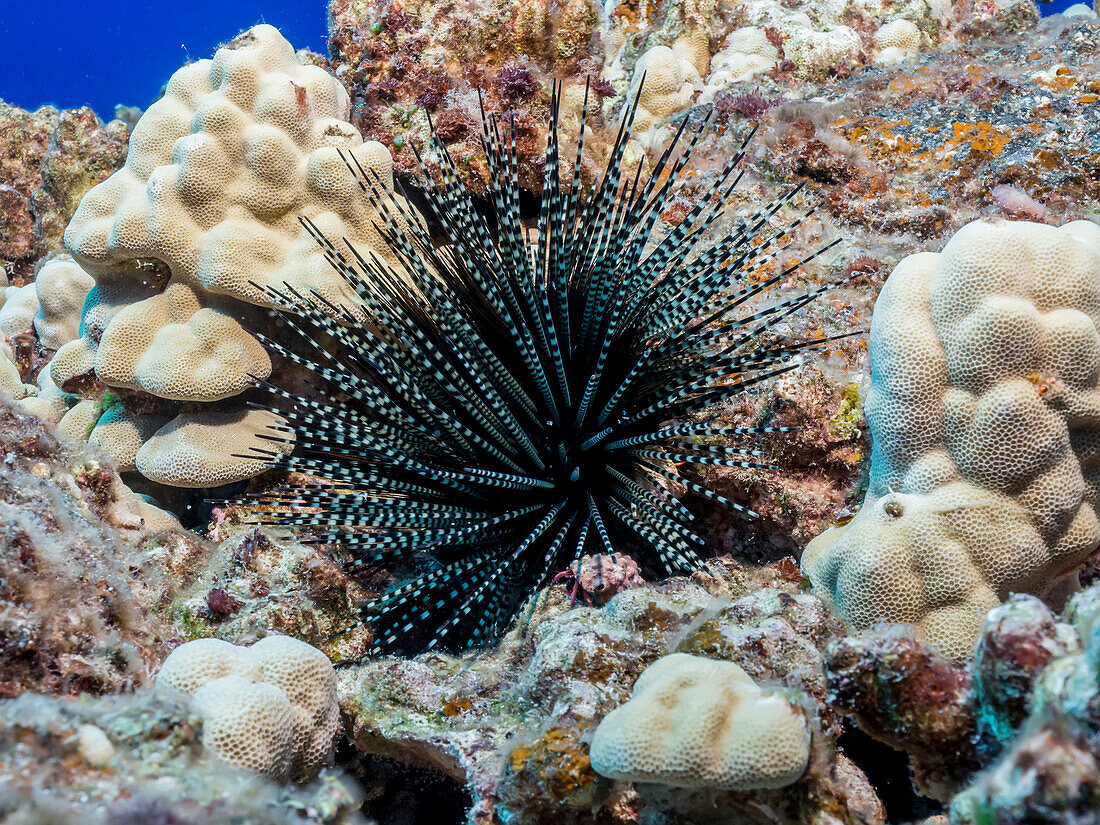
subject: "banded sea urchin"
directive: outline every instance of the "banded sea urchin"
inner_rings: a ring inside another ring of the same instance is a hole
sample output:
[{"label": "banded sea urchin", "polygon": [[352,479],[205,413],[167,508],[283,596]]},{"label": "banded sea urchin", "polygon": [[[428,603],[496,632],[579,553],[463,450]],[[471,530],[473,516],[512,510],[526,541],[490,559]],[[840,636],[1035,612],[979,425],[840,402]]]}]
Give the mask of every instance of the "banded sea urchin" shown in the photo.
[{"label": "banded sea urchin", "polygon": [[[757,310],[760,297],[798,267],[778,267],[786,233],[806,217],[775,233],[766,227],[801,184],[704,246],[703,241],[737,182],[748,139],[682,221],[662,234],[655,230],[709,118],[689,131],[686,118],[647,179],[623,173],[623,157],[638,98],[628,103],[606,168],[583,198],[579,181],[563,192],[559,165],[560,88],[554,87],[538,231],[528,232],[522,224],[513,127],[483,113],[482,139],[490,176],[488,216],[475,206],[442,142],[433,137],[442,179],[430,183],[428,208],[447,239],[442,245],[349,156],[345,159],[380,218],[380,230],[406,272],[327,237],[303,220],[362,305],[339,308],[314,295],[268,290],[285,320],[316,353],[315,361],[265,338],[266,345],[325,380],[333,400],[316,403],[259,380],[280,406],[265,406],[288,421],[272,440],[295,440],[291,455],[253,448],[272,467],[324,480],[280,486],[260,496],[265,522],[315,528],[315,541],[342,544],[358,569],[392,565],[430,549],[435,560],[426,572],[362,607],[374,630],[374,654],[476,646],[497,639],[531,593],[572,560],[631,542],[643,561],[668,573],[693,569],[700,561],[691,514],[671,492],[676,485],[744,512],[750,511],[684,476],[678,463],[773,469],[752,446],[699,446],[702,438],[739,439],[786,429],[719,427],[690,422],[690,415],[796,366],[795,355],[824,341],[797,341],[776,332],[776,324],[831,287],[820,288]],[[585,126],[581,118],[574,169],[580,168]],[[748,276],[767,264],[775,274],[755,282]]]}]

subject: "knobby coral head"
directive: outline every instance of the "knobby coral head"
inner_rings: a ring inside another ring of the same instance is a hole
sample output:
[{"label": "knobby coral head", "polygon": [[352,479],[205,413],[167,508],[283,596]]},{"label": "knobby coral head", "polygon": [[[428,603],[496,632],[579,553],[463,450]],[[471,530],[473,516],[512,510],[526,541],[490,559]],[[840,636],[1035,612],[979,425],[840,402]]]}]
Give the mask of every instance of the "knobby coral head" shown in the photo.
[{"label": "knobby coral head", "polygon": [[[691,415],[797,366],[796,353],[823,345],[824,340],[796,340],[783,332],[783,321],[831,286],[761,307],[761,299],[795,269],[777,266],[788,228],[774,232],[768,224],[801,185],[726,230],[708,233],[739,179],[748,138],[679,225],[658,232],[659,216],[680,191],[679,177],[709,119],[692,128],[684,121],[647,178],[625,172],[624,153],[639,98],[628,103],[605,170],[590,187],[561,185],[558,125],[561,90],[554,88],[538,229],[529,233],[522,222],[513,129],[496,116],[482,117],[482,141],[492,179],[488,209],[482,211],[459,182],[455,163],[437,138],[431,143],[442,172],[430,185],[428,208],[448,242],[435,244],[426,226],[348,155],[346,160],[381,219],[380,230],[398,262],[398,267],[309,226],[329,261],[359,297],[360,306],[337,307],[319,295],[267,288],[312,355],[263,339],[269,348],[306,367],[327,383],[328,400],[309,401],[262,380],[285,424],[267,438],[295,443],[291,455],[253,448],[271,467],[325,480],[318,483],[289,483],[262,496],[265,522],[311,528],[316,542],[339,543],[353,555],[356,570],[392,566],[430,549],[435,560],[427,571],[363,607],[363,617],[373,625],[376,653],[477,646],[498,638],[528,597],[556,571],[587,553],[610,553],[625,546],[648,568],[667,574],[694,568],[703,541],[691,528],[692,516],[672,492],[679,487],[755,516],[693,480],[682,464],[771,469],[754,439],[783,427],[714,427],[692,422]],[[585,136],[582,118],[574,163],[579,169]],[[749,276],[770,264],[775,273],[762,281]]]}]

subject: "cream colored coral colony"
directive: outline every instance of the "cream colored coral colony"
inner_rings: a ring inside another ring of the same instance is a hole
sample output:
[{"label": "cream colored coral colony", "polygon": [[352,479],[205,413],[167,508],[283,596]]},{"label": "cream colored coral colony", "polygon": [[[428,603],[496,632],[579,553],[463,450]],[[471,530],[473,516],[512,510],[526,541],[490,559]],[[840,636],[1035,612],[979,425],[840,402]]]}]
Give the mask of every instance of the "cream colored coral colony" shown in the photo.
[{"label": "cream colored coral colony", "polygon": [[329,660],[321,651],[295,638],[275,635],[267,637],[245,649],[214,638],[196,639],[177,648],[167,657],[156,678],[157,690],[171,696],[188,697],[203,720],[203,745],[221,760],[236,767],[263,774],[277,780],[311,781],[331,756],[332,749],[341,732],[336,695],[336,675]]},{"label": "cream colored coral colony", "polygon": [[1100,545],[1100,462],[1100,226],[1081,220],[1059,228],[1028,222],[978,221],[961,228],[940,253],[922,253],[903,259],[888,280],[874,309],[870,342],[872,380],[865,406],[873,442],[869,490],[860,513],[848,525],[829,530],[810,543],[801,561],[814,586],[849,624],[864,628],[880,620],[909,623],[957,661],[969,657],[984,615],[1014,591],[1044,595]]},{"label": "cream colored coral colony", "polygon": [[249,375],[268,377],[272,363],[262,344],[247,330],[263,326],[261,308],[271,304],[264,288],[292,289],[337,303],[350,303],[343,280],[325,261],[321,250],[298,221],[303,216],[328,234],[389,257],[372,224],[374,216],[339,153],[342,149],[392,187],[392,160],[382,144],[364,141],[348,119],[350,99],[340,83],[323,69],[299,60],[290,44],[271,26],[260,24],[223,46],[212,59],[194,62],[173,74],[163,97],[146,111],[132,133],[126,166],[85,195],[64,237],[76,261],[96,280],[83,313],[80,338],[61,347],[51,369],[53,383],[63,389],[92,372],[110,388],[141,391],[171,402],[156,414],[119,412],[100,424],[92,417],[92,438],[113,452],[123,470],[135,466],[150,479],[178,486],[209,487],[254,475],[257,463],[225,454],[212,459],[205,438],[213,421],[228,441],[245,442],[273,420],[267,413],[248,411],[235,400],[249,385]]},{"label": "cream colored coral colony", "polygon": [[675,653],[662,657],[647,668],[635,682],[630,700],[607,715],[596,729],[590,751],[594,771],[606,777],[637,782],[657,783],[678,787],[703,787],[737,791],[782,787],[796,781],[805,771],[809,759],[811,734],[804,712],[780,695],[762,689],[735,663]]}]

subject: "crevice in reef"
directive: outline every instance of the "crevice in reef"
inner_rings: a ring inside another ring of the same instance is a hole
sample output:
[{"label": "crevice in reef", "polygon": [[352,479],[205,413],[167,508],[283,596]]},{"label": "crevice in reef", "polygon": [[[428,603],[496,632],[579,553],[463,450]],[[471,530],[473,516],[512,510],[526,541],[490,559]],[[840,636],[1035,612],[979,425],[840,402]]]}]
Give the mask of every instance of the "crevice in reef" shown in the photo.
[{"label": "crevice in reef", "polygon": [[946,812],[941,804],[917,793],[912,784],[909,768],[909,759],[907,755],[873,739],[855,725],[848,725],[838,740],[839,747],[867,776],[887,811],[887,820],[891,825],[911,822]]},{"label": "crevice in reef", "polygon": [[337,765],[344,768],[361,786],[366,798],[360,813],[381,825],[460,825],[468,820],[466,814],[473,804],[468,789],[443,773],[427,768],[410,766],[384,757],[358,754],[353,746],[345,740],[338,749],[336,759]]}]

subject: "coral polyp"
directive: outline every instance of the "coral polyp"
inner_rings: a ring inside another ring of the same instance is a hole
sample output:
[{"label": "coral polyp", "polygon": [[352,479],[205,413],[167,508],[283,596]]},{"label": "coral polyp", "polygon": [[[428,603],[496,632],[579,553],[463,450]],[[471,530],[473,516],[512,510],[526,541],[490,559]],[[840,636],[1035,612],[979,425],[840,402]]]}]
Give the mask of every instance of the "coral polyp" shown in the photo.
[{"label": "coral polyp", "polygon": [[[513,125],[483,113],[481,139],[491,177],[485,208],[460,183],[456,165],[438,138],[430,145],[441,172],[429,182],[428,210],[445,243],[377,178],[346,155],[399,266],[305,224],[361,303],[338,307],[319,295],[267,288],[287,324],[308,347],[287,347],[265,337],[268,348],[306,367],[327,385],[319,402],[257,379],[275,398],[269,409],[287,421],[267,438],[295,444],[290,454],[253,447],[272,468],[300,474],[261,496],[263,521],[311,529],[316,542],[342,544],[358,571],[412,562],[423,565],[416,577],[362,607],[374,630],[374,654],[480,646],[500,636],[526,600],[556,572],[584,555],[629,550],[646,568],[667,574],[696,567],[702,542],[676,493],[685,490],[752,515],[751,511],[696,482],[685,464],[770,469],[758,439],[785,427],[710,427],[699,415],[720,401],[797,367],[801,354],[824,343],[791,337],[784,321],[831,286],[768,303],[767,295],[800,265],[783,266],[788,231],[806,216],[776,231],[771,222],[800,187],[729,224],[715,224],[740,179],[748,138],[678,224],[661,224],[661,216],[681,191],[681,176],[708,121],[685,119],[648,176],[625,167],[624,156],[639,98],[627,103],[605,170],[592,183],[563,185],[558,128],[560,89],[553,90],[538,226],[523,222]],[[581,121],[574,170],[580,168],[585,132]]]}]

